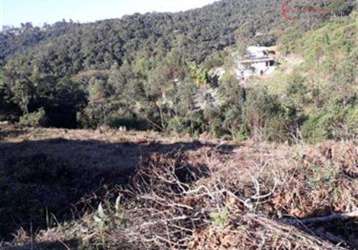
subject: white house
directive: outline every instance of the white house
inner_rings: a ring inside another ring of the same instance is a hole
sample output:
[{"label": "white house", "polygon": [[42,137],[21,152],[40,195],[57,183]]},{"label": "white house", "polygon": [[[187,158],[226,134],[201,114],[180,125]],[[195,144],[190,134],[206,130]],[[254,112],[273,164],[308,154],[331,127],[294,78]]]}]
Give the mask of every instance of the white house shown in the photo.
[{"label": "white house", "polygon": [[265,47],[251,46],[247,48],[245,56],[237,61],[237,66],[236,73],[238,78],[244,80],[252,76],[260,76],[270,74],[275,70],[277,66],[275,49],[272,47]]}]

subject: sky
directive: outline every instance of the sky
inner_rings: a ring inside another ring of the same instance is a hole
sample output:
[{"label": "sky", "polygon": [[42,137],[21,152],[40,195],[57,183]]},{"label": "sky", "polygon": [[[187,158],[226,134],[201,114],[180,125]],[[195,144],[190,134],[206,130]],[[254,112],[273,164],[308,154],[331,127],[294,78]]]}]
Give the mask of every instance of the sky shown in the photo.
[{"label": "sky", "polygon": [[201,7],[214,2],[217,0],[0,0],[0,28],[4,25],[18,26],[22,23],[31,22],[35,25],[41,25],[45,23],[51,24],[62,19],[84,22],[88,22],[111,18],[118,18],[127,14],[153,12],[173,12]]}]

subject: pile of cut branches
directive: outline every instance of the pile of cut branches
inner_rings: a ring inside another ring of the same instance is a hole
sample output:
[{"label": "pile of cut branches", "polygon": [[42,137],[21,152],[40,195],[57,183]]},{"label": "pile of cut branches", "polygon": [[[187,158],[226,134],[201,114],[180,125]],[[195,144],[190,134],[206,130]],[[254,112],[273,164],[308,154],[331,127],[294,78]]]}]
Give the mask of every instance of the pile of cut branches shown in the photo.
[{"label": "pile of cut branches", "polygon": [[215,148],[204,148],[199,151],[171,154],[154,154],[142,161],[132,179],[130,188],[117,190],[118,198],[101,202],[95,212],[86,214],[81,220],[41,232],[35,239],[39,242],[48,241],[49,238],[61,241],[80,238],[81,244],[89,248],[116,249],[120,248],[135,249],[353,249],[358,247],[358,243],[355,236],[358,235],[357,213],[358,201],[358,180],[355,174],[358,167],[358,149],[354,143],[326,143],[319,146],[285,145],[278,146],[265,144],[242,146],[225,156]]}]

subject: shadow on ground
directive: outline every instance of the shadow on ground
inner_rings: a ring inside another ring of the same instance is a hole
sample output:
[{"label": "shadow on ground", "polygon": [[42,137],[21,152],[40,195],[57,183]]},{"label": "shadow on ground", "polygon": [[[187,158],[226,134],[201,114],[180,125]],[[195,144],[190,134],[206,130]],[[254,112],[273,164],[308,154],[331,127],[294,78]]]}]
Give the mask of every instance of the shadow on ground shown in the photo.
[{"label": "shadow on ground", "polygon": [[23,129],[15,129],[17,128],[8,129],[4,130],[0,125],[0,143],[2,139],[8,137],[16,137],[27,133],[27,131]]},{"label": "shadow on ground", "polygon": [[4,247],[5,250],[50,250],[48,249],[55,250],[63,250],[74,249],[78,249],[80,245],[78,241],[76,240],[70,240],[72,241],[60,242],[55,241],[53,242],[46,242],[33,244],[23,245],[25,246],[11,247]]},{"label": "shadow on ground", "polygon": [[[199,142],[166,144],[154,142],[136,143],[125,142],[121,143],[108,143],[93,140],[83,141],[59,139],[52,139],[39,141],[27,141],[18,143],[0,142],[0,240],[10,240],[12,234],[21,228],[33,232],[51,225],[53,221],[61,222],[72,219],[84,213],[77,205],[85,197],[106,195],[106,191],[116,186],[126,185],[139,163],[154,153],[165,154],[174,154],[181,152],[194,151],[204,147],[217,148],[216,144],[204,144]],[[230,152],[233,147],[223,145],[221,149],[224,152]],[[77,212],[73,213],[75,206]]]}]

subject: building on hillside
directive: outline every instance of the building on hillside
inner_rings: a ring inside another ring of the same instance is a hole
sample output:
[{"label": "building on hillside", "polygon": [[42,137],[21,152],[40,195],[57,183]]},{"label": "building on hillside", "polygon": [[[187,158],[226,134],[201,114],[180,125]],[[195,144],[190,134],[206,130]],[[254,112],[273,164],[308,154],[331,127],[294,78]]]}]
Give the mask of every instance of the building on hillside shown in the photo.
[{"label": "building on hillside", "polygon": [[252,76],[259,76],[271,74],[276,69],[277,65],[276,56],[276,52],[274,47],[265,47],[251,46],[247,48],[245,56],[237,61],[237,66],[236,73],[238,78],[244,80]]}]

